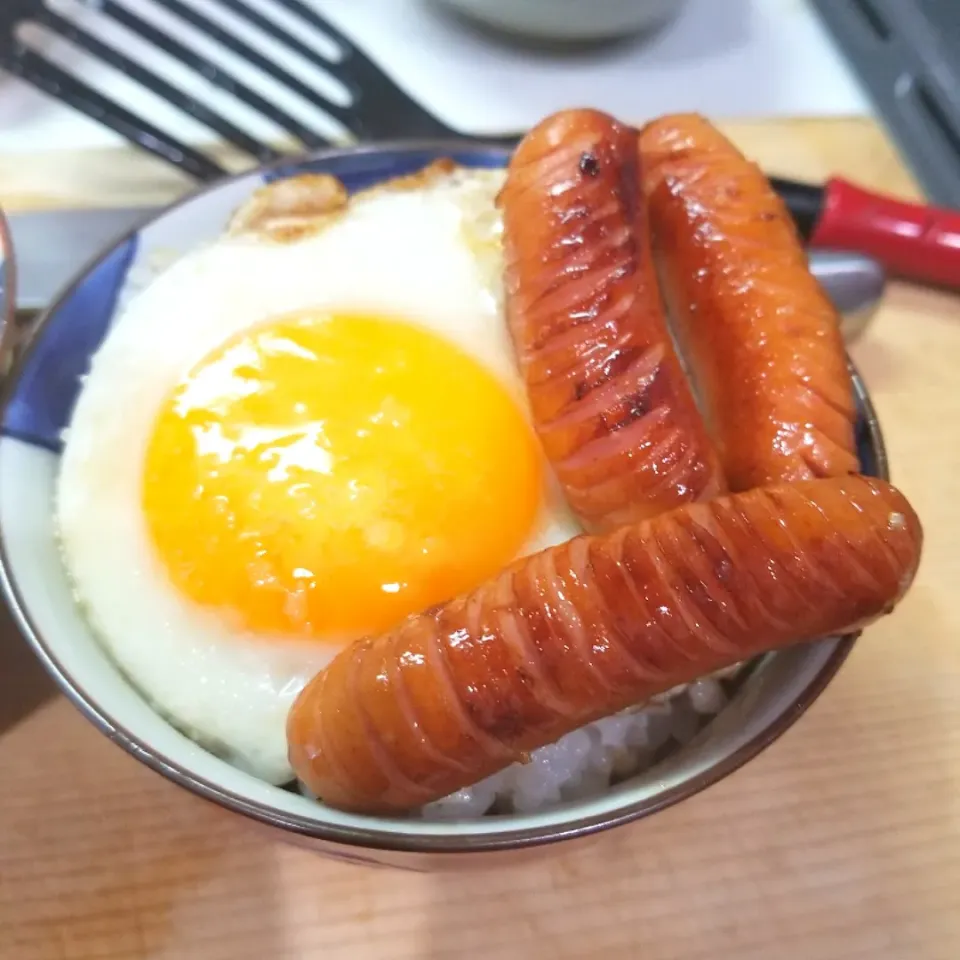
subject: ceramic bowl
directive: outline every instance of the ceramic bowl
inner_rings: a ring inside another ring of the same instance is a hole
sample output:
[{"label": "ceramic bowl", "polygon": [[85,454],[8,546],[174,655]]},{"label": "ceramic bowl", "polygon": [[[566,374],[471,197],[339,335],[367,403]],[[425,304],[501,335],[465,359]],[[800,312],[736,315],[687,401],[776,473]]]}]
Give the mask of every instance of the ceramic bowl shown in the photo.
[{"label": "ceramic bowl", "polygon": [[[420,168],[437,156],[450,156],[466,166],[501,167],[508,156],[502,148],[442,142],[335,150],[225,180],[171,206],[91,262],[47,312],[26,352],[18,358],[5,382],[0,421],[0,579],[21,630],[64,693],[96,727],[140,761],[181,786],[284,835],[348,859],[415,867],[481,861],[480,852],[513,851],[589,835],[646,816],[688,797],[734,771],[793,724],[826,686],[850,650],[853,637],[832,637],[759,658],[732,697],[731,703],[688,744],[665,757],[656,767],[595,797],[536,813],[491,816],[450,823],[358,816],[327,808],[287,789],[271,786],[237,770],[192,742],[156,714],[107,657],[80,616],[59,558],[51,516],[60,439],[90,359],[115,316],[118,301],[172,255],[219,235],[232,211],[262,182],[309,170],[331,172],[353,190]],[[858,443],[865,472],[885,476],[887,467],[881,436],[864,386],[852,371],[859,409]]]},{"label": "ceramic bowl", "polygon": [[461,14],[490,28],[531,40],[566,43],[593,43],[659,27],[678,14],[685,0],[436,0]]}]

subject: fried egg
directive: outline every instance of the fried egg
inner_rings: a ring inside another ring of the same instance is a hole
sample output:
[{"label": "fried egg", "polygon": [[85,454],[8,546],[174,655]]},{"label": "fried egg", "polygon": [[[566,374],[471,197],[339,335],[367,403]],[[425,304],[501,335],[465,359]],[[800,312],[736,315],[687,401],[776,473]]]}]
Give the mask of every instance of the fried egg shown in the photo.
[{"label": "fried egg", "polygon": [[502,310],[500,224],[494,201],[503,173],[439,167],[420,177],[379,186],[349,200],[337,189],[306,214],[298,189],[315,198],[309,178],[265,188],[236,217],[231,232],[180,259],[127,301],[93,360],[68,427],[57,487],[56,514],[64,561],[90,625],[118,666],[165,717],[208,749],[273,784],[291,780],[285,737],[286,712],[299,690],[343,645],[477,585],[516,558],[565,540],[579,531],[553,481],[532,429]]}]

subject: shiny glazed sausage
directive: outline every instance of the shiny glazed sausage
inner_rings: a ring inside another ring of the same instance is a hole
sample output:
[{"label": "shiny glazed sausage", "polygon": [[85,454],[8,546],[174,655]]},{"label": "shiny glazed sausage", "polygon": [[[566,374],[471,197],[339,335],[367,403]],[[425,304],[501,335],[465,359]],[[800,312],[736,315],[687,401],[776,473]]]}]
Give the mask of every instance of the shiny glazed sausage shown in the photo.
[{"label": "shiny glazed sausage", "polygon": [[565,111],[544,120],[525,137],[513,156],[499,201],[503,211],[507,316],[531,406],[535,428],[570,505],[588,530],[600,531],[662,512],[682,503],[714,496],[724,488],[720,466],[671,341],[656,281],[637,165],[636,132],[602,113],[586,109]]},{"label": "shiny glazed sausage", "polygon": [[741,155],[707,120],[693,114],[653,120],[640,134],[641,167],[660,277],[677,339],[693,379],[712,438],[716,442],[730,489],[743,490],[768,483],[843,475],[858,470],[854,439],[855,404],[836,311],[812,274],[790,215],[760,169]]},{"label": "shiny glazed sausage", "polygon": [[881,480],[854,476],[778,485],[689,505],[604,535],[582,536],[516,563],[474,591],[405,620],[395,630],[350,645],[301,692],[290,713],[287,730],[291,762],[299,778],[327,804],[355,811],[384,814],[424,804],[491,774],[579,726],[641,702],[672,687],[757,654],[819,636],[854,630],[891,609],[913,580],[923,538],[917,516],[901,494]]}]

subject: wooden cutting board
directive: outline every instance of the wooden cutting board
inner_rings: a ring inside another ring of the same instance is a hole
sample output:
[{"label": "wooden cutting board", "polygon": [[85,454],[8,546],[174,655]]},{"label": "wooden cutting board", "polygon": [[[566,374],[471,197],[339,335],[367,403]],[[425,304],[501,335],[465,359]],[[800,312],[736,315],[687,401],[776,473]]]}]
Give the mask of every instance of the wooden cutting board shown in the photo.
[{"label": "wooden cutting board", "polygon": [[[421,958],[642,958],[646,960],[834,960],[956,960],[960,955],[960,452],[960,297],[895,283],[873,326],[852,352],[872,392],[889,442],[893,473],[924,519],[927,538],[919,579],[897,613],[870,629],[824,697],[782,740],[738,773],[699,796],[644,822],[607,834],[594,844],[488,872],[423,875],[345,865],[279,842],[169,784],[108,743],[43,683],[42,675],[6,631],[0,644],[0,955],[11,960],[342,958],[385,960]],[[833,171],[896,194],[913,195],[916,190],[885,138],[871,122],[858,120],[729,125],[731,135],[770,171],[819,181]],[[0,158],[0,198],[9,208],[164,200],[184,189],[184,182],[150,159],[127,151]]]}]

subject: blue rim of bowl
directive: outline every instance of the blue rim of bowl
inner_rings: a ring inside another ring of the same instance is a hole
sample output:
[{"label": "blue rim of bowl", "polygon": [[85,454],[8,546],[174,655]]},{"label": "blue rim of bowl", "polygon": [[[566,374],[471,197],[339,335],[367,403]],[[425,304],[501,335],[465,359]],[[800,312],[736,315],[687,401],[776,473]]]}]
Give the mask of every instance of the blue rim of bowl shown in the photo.
[{"label": "blue rim of bowl", "polygon": [[[584,837],[642,819],[699,793],[736,771],[782,736],[817,700],[846,660],[860,632],[829,639],[835,648],[801,693],[758,734],[707,769],[652,797],[597,815],[574,817],[567,823],[470,836],[414,834],[397,831],[326,824],[251,801],[201,777],[139,739],[99,707],[95,700],[72,678],[35,627],[19,593],[10,566],[4,534],[0,526],[0,585],[17,626],[61,691],[98,730],[140,762],[203,799],[265,825],[308,838],[370,851],[450,855],[477,852],[513,851]],[[300,166],[353,155],[418,152],[433,154],[435,158],[467,151],[501,156],[506,161],[511,152],[501,144],[449,138],[409,141],[396,141],[326,149],[280,160],[224,178],[192,192],[161,209],[88,261],[39,318],[30,341],[6,375],[0,389],[0,418],[2,422],[23,368],[36,346],[43,329],[82,282],[113,251],[151,223],[203,195],[248,176],[289,170],[292,176]],[[849,369],[858,404],[862,411],[868,443],[876,459],[876,476],[888,481],[889,469],[884,441],[875,410],[860,375],[850,361]],[[0,340],[0,362],[9,348],[9,338]]]}]

